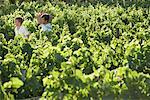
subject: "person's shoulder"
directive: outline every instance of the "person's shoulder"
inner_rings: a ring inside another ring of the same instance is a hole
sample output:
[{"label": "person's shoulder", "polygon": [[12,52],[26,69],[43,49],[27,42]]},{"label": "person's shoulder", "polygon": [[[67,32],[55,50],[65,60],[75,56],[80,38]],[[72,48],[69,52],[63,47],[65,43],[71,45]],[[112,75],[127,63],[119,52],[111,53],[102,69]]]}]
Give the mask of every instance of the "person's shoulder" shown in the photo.
[{"label": "person's shoulder", "polygon": [[20,29],[26,29],[26,27],[24,26],[20,26]]},{"label": "person's shoulder", "polygon": [[20,26],[20,29],[22,30],[26,30],[28,29],[24,26]]},{"label": "person's shoulder", "polygon": [[49,25],[51,25],[51,23],[46,24]]},{"label": "person's shoulder", "polygon": [[44,24],[40,24],[39,26],[44,26]]},{"label": "person's shoulder", "polygon": [[51,26],[51,24],[49,23],[47,24],[45,25],[47,26]]}]

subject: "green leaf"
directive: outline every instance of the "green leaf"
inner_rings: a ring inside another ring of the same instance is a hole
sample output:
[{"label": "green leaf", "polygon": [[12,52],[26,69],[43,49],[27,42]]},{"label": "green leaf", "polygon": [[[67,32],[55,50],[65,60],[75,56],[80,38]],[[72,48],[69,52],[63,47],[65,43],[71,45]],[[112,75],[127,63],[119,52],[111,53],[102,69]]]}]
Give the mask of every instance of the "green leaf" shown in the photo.
[{"label": "green leaf", "polygon": [[113,60],[113,64],[116,66],[118,66],[118,62],[115,60]]},{"label": "green leaf", "polygon": [[10,80],[12,84],[12,87],[15,88],[19,88],[25,84],[17,77],[11,77]]},{"label": "green leaf", "polygon": [[76,76],[84,82],[86,82],[86,79],[83,74],[81,70],[76,69]]},{"label": "green leaf", "polygon": [[117,47],[116,50],[117,53],[121,53],[121,48],[119,47]]},{"label": "green leaf", "polygon": [[3,85],[4,88],[11,88],[12,86],[12,82],[10,80],[9,82],[5,82]]}]

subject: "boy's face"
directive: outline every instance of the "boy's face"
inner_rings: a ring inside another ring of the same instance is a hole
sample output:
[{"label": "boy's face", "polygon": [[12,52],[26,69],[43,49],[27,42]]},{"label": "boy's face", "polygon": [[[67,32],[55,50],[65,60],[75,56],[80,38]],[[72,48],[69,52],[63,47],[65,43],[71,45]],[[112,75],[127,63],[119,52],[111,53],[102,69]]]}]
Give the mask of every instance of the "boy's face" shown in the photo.
[{"label": "boy's face", "polygon": [[17,20],[15,20],[15,25],[17,26],[21,26],[21,22],[20,22]]},{"label": "boy's face", "polygon": [[47,24],[48,23],[47,20],[46,20],[43,18],[41,18],[42,25],[43,24]]}]

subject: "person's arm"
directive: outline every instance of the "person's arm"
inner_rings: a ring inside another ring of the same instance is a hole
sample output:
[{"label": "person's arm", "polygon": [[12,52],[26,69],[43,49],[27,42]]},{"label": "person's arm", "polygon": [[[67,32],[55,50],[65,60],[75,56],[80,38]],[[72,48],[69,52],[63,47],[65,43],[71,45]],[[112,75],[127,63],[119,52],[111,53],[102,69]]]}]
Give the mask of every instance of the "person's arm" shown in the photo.
[{"label": "person's arm", "polygon": [[25,27],[23,27],[23,32],[25,37],[28,38],[30,34],[27,28]]},{"label": "person's arm", "polygon": [[15,35],[16,37],[18,35],[17,28],[14,29]]},{"label": "person's arm", "polygon": [[42,13],[38,13],[36,16],[38,23],[38,25],[42,24],[41,19],[41,17]]}]

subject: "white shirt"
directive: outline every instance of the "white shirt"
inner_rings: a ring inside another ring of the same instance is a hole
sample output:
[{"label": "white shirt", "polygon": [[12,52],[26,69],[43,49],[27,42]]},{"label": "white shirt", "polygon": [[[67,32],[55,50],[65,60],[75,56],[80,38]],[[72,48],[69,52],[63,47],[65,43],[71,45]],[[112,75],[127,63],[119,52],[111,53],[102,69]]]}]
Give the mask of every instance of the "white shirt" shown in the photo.
[{"label": "white shirt", "polygon": [[39,25],[43,28],[41,30],[45,32],[46,31],[50,32],[52,28],[51,24],[49,23],[47,24],[43,24]]},{"label": "white shirt", "polygon": [[20,34],[22,34],[26,39],[28,37],[29,33],[27,29],[28,28],[23,27],[25,26],[20,26],[19,30],[16,26],[15,30],[15,34],[16,36]]}]

